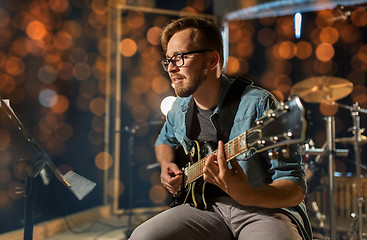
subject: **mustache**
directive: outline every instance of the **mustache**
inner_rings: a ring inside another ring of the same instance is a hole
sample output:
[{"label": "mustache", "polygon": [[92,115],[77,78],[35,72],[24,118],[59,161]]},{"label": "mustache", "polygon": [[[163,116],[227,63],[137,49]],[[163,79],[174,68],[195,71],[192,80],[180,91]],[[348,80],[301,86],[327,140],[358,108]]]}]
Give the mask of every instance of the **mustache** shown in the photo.
[{"label": "mustache", "polygon": [[177,78],[185,78],[185,76],[180,74],[173,74],[175,75],[171,75],[170,78],[170,79]]}]

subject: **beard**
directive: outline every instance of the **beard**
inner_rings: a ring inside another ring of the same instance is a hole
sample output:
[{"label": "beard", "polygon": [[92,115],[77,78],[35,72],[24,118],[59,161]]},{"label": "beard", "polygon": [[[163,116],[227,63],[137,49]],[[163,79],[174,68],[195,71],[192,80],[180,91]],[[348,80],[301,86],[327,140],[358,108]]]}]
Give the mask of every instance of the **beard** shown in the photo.
[{"label": "beard", "polygon": [[177,96],[182,97],[188,97],[193,94],[206,78],[207,76],[206,71],[204,71],[200,74],[194,74],[190,76],[190,80],[187,80],[187,78],[183,76],[184,80],[180,83],[176,84],[172,84],[172,86],[174,89]]}]

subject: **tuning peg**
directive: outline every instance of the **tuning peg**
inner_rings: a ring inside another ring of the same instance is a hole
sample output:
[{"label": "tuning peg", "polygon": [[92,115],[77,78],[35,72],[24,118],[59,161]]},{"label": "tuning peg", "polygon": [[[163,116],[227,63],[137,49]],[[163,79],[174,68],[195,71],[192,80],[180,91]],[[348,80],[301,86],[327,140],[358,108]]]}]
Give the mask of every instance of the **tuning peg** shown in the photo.
[{"label": "tuning peg", "polygon": [[284,137],[287,139],[291,139],[293,135],[294,134],[290,131],[289,131],[285,133],[284,132]]},{"label": "tuning peg", "polygon": [[270,117],[275,118],[276,116],[276,115],[273,109],[269,109],[264,112],[264,116],[269,117],[267,118],[272,118]]},{"label": "tuning peg", "polygon": [[270,136],[270,140],[275,143],[279,141],[279,137],[277,136],[272,136],[271,138]]},{"label": "tuning peg", "polygon": [[[280,107],[279,108],[283,110],[289,110],[290,108],[290,107],[287,103],[283,102],[280,102]],[[288,101],[292,100],[290,99],[292,98],[288,98]]]}]

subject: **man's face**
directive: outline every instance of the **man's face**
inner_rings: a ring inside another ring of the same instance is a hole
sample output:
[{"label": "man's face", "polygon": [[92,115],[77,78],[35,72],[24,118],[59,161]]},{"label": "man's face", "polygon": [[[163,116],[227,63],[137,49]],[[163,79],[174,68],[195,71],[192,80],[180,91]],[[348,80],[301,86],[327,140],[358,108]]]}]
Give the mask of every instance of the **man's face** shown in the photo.
[{"label": "man's face", "polygon": [[[207,73],[207,69],[205,66],[205,62],[208,58],[208,52],[201,52],[192,54],[184,55],[184,65],[180,67],[176,67],[171,62],[168,66],[168,72],[172,82],[171,84],[174,89],[177,96],[183,97],[187,97],[195,93],[195,92],[200,85],[206,78]],[[193,44],[192,35],[193,29],[185,29],[174,34],[168,43],[167,48],[166,57],[167,59],[171,58],[174,54],[196,51],[202,49],[198,49],[197,44]]]}]

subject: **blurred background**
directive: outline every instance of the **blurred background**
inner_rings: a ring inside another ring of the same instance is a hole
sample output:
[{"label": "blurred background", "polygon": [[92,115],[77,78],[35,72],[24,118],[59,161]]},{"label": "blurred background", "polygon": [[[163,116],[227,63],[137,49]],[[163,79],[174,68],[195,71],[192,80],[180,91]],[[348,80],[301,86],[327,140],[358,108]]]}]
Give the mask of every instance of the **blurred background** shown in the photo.
[{"label": "blurred background", "polygon": [[[291,1],[195,0],[110,0],[1,0],[0,5],[0,93],[2,99],[9,99],[11,107],[32,137],[36,139],[52,161],[63,174],[71,170],[96,183],[96,187],[80,201],[50,171],[46,171],[50,181],[47,185],[40,176],[34,179],[34,222],[39,223],[101,206],[111,206],[111,214],[126,214],[126,209],[167,206],[171,197],[160,183],[160,171],[155,159],[153,145],[165,118],[159,106],[165,97],[174,95],[168,76],[163,70],[160,63],[163,57],[159,41],[161,29],[170,20],[186,15],[200,15],[213,18],[222,30],[226,45],[226,61],[225,72],[228,76],[245,75],[251,78],[256,84],[269,90],[281,101],[287,101],[295,84],[313,77],[329,76],[333,82],[340,78],[353,84],[352,90],[336,102],[351,107],[357,103],[363,109],[367,109],[367,22],[366,1]],[[0,111],[0,234],[24,227],[24,197],[19,192],[25,185],[24,163],[33,163],[36,152],[8,115]],[[307,138],[315,148],[321,148],[326,140],[325,116],[335,116],[335,134],[337,139],[353,137],[353,123],[350,111],[333,102],[305,103],[308,125]],[[348,150],[348,155],[335,158],[337,193],[336,205],[338,219],[349,225],[353,220],[349,214],[356,211],[354,180],[356,169],[353,142],[339,141],[335,147]],[[327,160],[314,161],[315,156],[305,154],[303,160],[308,169],[309,191],[307,198],[310,202],[317,200],[321,211],[327,215]],[[366,146],[364,141],[360,143],[361,156],[361,175],[366,176]],[[361,114],[360,122],[362,135],[367,122],[366,114]],[[301,13],[301,24],[296,25],[295,13]]]}]

